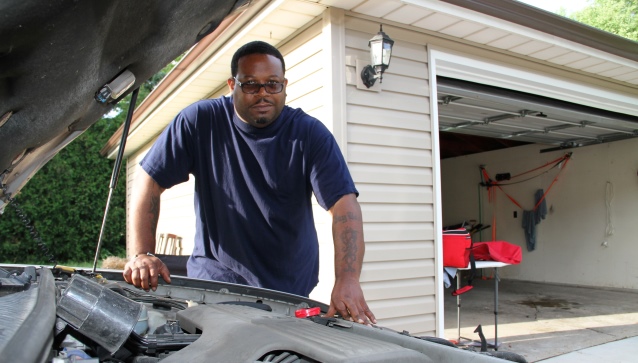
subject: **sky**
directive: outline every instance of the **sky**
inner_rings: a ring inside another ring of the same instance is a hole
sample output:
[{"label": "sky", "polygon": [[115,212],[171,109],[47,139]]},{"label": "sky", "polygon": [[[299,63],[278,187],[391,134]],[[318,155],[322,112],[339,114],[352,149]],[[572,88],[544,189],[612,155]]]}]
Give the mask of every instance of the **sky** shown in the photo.
[{"label": "sky", "polygon": [[561,7],[566,9],[568,15],[575,11],[580,10],[588,5],[588,0],[517,0],[524,3],[552,12],[557,13]]}]

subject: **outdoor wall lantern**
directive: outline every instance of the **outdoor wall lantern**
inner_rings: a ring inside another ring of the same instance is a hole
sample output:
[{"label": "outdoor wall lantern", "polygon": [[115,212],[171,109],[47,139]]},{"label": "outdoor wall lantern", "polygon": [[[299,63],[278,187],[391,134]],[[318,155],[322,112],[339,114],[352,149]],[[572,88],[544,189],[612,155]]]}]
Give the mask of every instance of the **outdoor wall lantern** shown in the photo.
[{"label": "outdoor wall lantern", "polygon": [[382,31],[382,25],[380,25],[380,30],[369,42],[371,60],[371,64],[365,66],[361,72],[361,78],[364,85],[368,88],[372,87],[375,84],[377,77],[382,84],[382,75],[389,66],[391,57],[392,49],[394,41]]}]

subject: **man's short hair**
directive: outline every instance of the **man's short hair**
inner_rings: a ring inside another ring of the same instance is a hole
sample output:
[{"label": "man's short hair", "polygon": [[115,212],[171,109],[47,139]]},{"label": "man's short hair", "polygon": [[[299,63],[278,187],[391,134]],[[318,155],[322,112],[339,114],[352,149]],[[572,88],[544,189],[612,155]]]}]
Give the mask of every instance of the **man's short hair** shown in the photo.
[{"label": "man's short hair", "polygon": [[240,47],[234,54],[231,63],[231,74],[234,78],[238,72],[238,63],[240,58],[247,55],[256,54],[264,54],[271,55],[279,59],[282,65],[282,69],[285,75],[285,64],[284,59],[282,55],[277,48],[268,43],[261,41],[252,41]]}]

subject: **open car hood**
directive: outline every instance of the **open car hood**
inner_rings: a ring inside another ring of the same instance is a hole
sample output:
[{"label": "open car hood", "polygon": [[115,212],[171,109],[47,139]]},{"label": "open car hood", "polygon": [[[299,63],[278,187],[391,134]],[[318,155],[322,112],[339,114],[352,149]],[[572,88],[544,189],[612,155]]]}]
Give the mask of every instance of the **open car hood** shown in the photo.
[{"label": "open car hood", "polygon": [[[0,184],[4,184],[10,194],[15,195],[34,173],[38,170],[62,148],[94,123],[120,100],[205,36],[215,30],[223,19],[240,7],[248,4],[251,0],[187,0],[173,1],[139,0],[80,1],[72,0],[41,1],[37,0],[3,0],[0,5]],[[133,85],[114,100],[103,103],[96,101],[96,93],[127,69],[134,77]],[[0,213],[4,208],[7,199],[0,190]]]}]

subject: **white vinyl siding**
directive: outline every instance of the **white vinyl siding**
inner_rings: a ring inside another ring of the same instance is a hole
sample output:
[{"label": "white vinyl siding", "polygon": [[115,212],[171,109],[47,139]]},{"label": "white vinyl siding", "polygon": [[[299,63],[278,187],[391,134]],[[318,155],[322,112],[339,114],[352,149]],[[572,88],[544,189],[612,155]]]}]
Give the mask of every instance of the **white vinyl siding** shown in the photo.
[{"label": "white vinyl siding", "polygon": [[321,96],[323,84],[322,59],[322,52],[321,23],[317,21],[311,26],[303,32],[285,44],[280,49],[286,62],[286,77],[288,80],[288,85],[286,91],[286,104],[291,107],[301,109],[320,120],[326,122],[321,111],[325,100]]},{"label": "white vinyl siding", "polygon": [[427,54],[425,42],[413,42],[409,37],[397,38],[392,32],[395,42],[390,67],[384,75],[380,92],[356,88],[360,70],[356,68],[357,59],[368,63],[369,55],[368,41],[379,29],[379,24],[352,17],[346,17],[345,22],[347,97],[347,161],[360,194],[359,199],[363,212],[366,253],[361,282],[369,305],[382,325],[401,331],[406,330],[415,335],[436,335],[436,288],[435,249],[431,125]]}]

